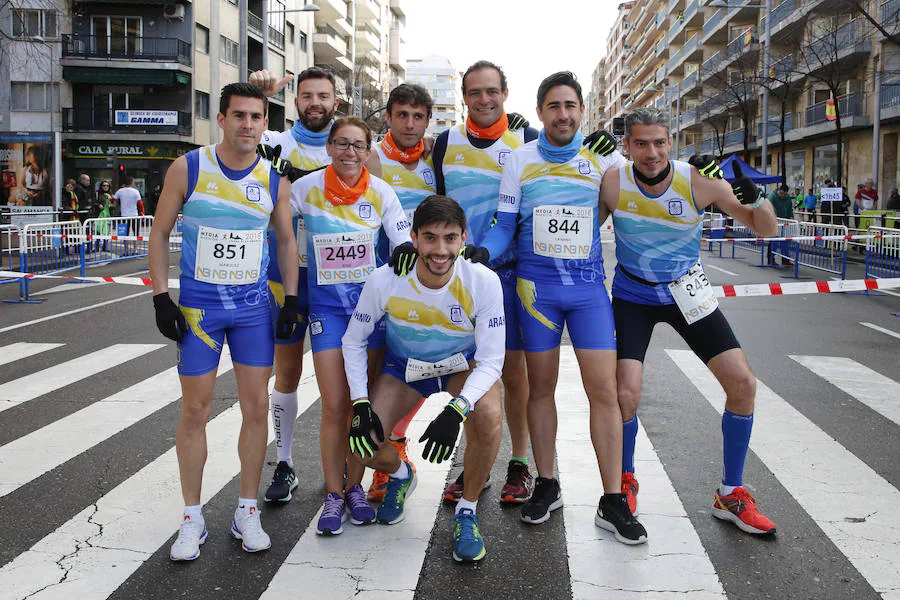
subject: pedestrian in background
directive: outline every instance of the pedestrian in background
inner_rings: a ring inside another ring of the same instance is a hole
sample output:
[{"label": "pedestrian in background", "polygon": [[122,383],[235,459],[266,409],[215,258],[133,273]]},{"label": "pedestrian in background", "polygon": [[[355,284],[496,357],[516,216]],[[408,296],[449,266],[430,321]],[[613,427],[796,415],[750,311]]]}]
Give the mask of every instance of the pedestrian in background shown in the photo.
[{"label": "pedestrian in background", "polygon": [[154,215],[156,207],[158,203],[161,192],[161,188],[160,184],[153,185],[153,187],[147,199],[146,206],[146,214],[150,215]]},{"label": "pedestrian in background", "polygon": [[897,188],[893,188],[891,191],[889,199],[888,199],[886,208],[889,210],[900,210],[900,193]]},{"label": "pedestrian in background", "polygon": [[66,182],[62,200],[61,215],[63,221],[67,221],[78,220],[79,198],[76,192],[76,184],[75,180],[70,178]]},{"label": "pedestrian in background", "polygon": [[809,221],[815,223],[816,221],[816,212],[818,201],[818,197],[814,193],[813,187],[809,187],[807,195],[804,197],[804,201],[805,209],[809,212],[808,219]]},{"label": "pedestrian in background", "polygon": [[76,184],[74,190],[78,200],[78,207],[75,211],[85,211],[84,215],[80,213],[76,214],[81,221],[89,210],[92,204],[94,196],[91,186],[91,182],[90,178],[87,174],[81,173]]},{"label": "pedestrian in background", "polygon": [[[855,198],[855,206],[860,210],[873,210],[877,208],[878,198],[878,193],[874,186],[874,182],[872,178],[867,178],[864,183],[859,185]],[[860,214],[855,207],[854,214]]]},{"label": "pedestrian in background", "polygon": [[[92,209],[92,217],[102,220],[97,222],[94,229],[97,235],[104,236],[108,236],[110,231],[110,222],[104,219],[111,219],[111,207],[113,203],[113,197],[111,191],[111,183],[107,180],[102,180],[99,185],[96,202],[91,206],[97,211],[95,216]],[[95,250],[101,249],[105,252],[108,248],[108,240],[96,240]]]},{"label": "pedestrian in background", "polygon": [[[118,203],[120,211],[121,217],[127,217],[128,228],[126,235],[140,236],[140,229],[137,217],[143,214],[143,205],[140,193],[134,186],[134,179],[131,175],[125,178],[125,185],[116,192],[113,196]],[[136,244],[131,244],[125,242],[126,255],[132,253],[129,248],[136,248]]]}]

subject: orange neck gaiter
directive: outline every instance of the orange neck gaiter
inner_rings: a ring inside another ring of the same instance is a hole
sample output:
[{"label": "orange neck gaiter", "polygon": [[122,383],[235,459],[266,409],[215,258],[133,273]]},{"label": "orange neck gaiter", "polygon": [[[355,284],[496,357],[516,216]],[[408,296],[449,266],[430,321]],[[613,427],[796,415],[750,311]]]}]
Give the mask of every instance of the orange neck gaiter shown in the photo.
[{"label": "orange neck gaiter", "polygon": [[401,150],[394,140],[390,131],[389,131],[383,140],[381,146],[387,158],[406,164],[417,162],[421,156],[424,150],[424,141],[420,139],[418,143],[413,147],[406,150]]},{"label": "orange neck gaiter", "polygon": [[364,166],[361,175],[357,183],[352,187],[347,185],[337,174],[332,165],[328,165],[325,170],[324,177],[326,199],[334,205],[345,205],[354,204],[365,192],[369,186],[370,176],[368,171]]}]

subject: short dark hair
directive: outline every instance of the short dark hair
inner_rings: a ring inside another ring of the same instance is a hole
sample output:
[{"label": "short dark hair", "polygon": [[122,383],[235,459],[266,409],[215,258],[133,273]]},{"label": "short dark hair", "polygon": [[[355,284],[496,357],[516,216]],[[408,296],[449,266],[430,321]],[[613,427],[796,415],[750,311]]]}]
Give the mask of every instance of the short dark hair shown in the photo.
[{"label": "short dark hair", "polygon": [[779,188],[780,192],[781,191],[789,192],[789,188],[786,184],[782,184]]},{"label": "short dark hair", "polygon": [[479,60],[468,67],[462,77],[462,91],[464,95],[466,91],[466,78],[472,72],[484,69],[493,69],[497,71],[500,77],[501,83],[501,91],[507,91],[507,79],[502,69],[496,64],[486,60]]},{"label": "short dark hair", "polygon": [[261,99],[263,103],[263,115],[267,114],[268,104],[268,100],[260,88],[252,84],[245,82],[235,82],[227,85],[222,88],[220,95],[219,113],[226,115],[229,107],[232,96]]},{"label": "short dark hair", "polygon": [[415,107],[424,107],[427,111],[427,116],[430,118],[432,114],[433,101],[427,90],[422,86],[415,84],[408,84],[404,83],[399,85],[390,91],[386,106],[386,111],[390,116],[394,104],[406,104]]},{"label": "short dark hair", "polygon": [[582,89],[575,76],[571,71],[560,71],[545,78],[541,83],[537,92],[537,106],[541,107],[546,96],[550,89],[559,86],[567,86],[572,88],[576,93],[580,104],[583,105]]},{"label": "short dark hair", "polygon": [[134,177],[132,176],[126,176],[125,180],[124,182],[126,186],[132,186],[134,183]]},{"label": "short dark hair", "polygon": [[372,138],[372,133],[370,128],[367,123],[358,117],[350,116],[346,117],[342,117],[336,120],[329,131],[328,142],[332,142],[341,128],[349,126],[354,126],[364,131],[366,139],[367,146],[371,146]]},{"label": "short dark hair", "polygon": [[417,233],[421,228],[433,224],[459,225],[462,232],[466,231],[467,222],[465,213],[456,201],[446,196],[434,194],[428,197],[419,204],[414,213],[412,226],[412,230]]},{"label": "short dark hair", "polygon": [[300,84],[307,79],[327,79],[331,84],[336,95],[336,82],[334,74],[331,71],[321,67],[313,66],[304,70],[297,75],[297,88],[299,89]]}]

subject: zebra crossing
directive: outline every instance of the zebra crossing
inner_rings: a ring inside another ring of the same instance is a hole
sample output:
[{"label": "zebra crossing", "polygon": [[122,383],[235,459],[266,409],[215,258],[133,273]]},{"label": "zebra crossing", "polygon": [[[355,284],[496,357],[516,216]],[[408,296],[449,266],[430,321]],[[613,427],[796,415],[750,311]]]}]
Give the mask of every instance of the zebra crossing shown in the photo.
[{"label": "zebra crossing", "polygon": [[[562,346],[558,391],[558,471],[566,506],[544,527],[520,525],[517,510],[498,512],[479,505],[488,552],[485,563],[463,568],[449,559],[449,527],[439,494],[448,478],[456,477],[461,459],[436,465],[417,459],[419,486],[408,502],[406,521],[394,526],[346,527],[343,535],[327,539],[314,535],[321,490],[305,495],[305,519],[288,539],[279,539],[278,520],[297,514],[289,508],[263,507],[264,522],[277,548],[257,556],[207,545],[197,564],[172,566],[166,558],[182,508],[173,430],[144,431],[158,414],[176,409],[180,391],[175,368],[166,368],[0,446],[0,510],[5,527],[16,528],[21,512],[56,510],[54,498],[35,499],[31,487],[49,477],[84,477],[67,471],[75,461],[121,436],[161,435],[161,451],[114,485],[54,518],[58,522],[0,563],[0,599],[153,597],[134,593],[135,581],[171,579],[187,597],[210,597],[215,589],[190,588],[194,573],[201,581],[245,579],[240,597],[278,599],[288,590],[296,598],[411,598],[456,597],[476,589],[475,597],[496,597],[492,563],[501,563],[510,544],[532,544],[536,553],[558,537],[566,567],[531,577],[526,570],[516,574],[529,588],[549,584],[556,591],[544,597],[605,598],[745,598],[734,579],[753,577],[723,568],[717,544],[711,543],[702,506],[685,495],[667,454],[657,448],[659,421],[640,425],[636,457],[641,519],[651,536],[648,545],[630,547],[617,543],[609,533],[594,526],[593,517],[602,488],[588,428],[587,403],[572,347]],[[900,598],[900,514],[892,511],[900,502],[896,478],[880,472],[835,439],[834,434],[765,383],[767,373],[758,374],[757,409],[751,452],[818,529],[804,534],[835,548],[835,555],[822,558],[820,569],[859,573],[855,597]],[[26,419],[47,398],[64,399],[68,385],[87,380],[102,391],[109,370],[163,350],[164,344],[116,344],[75,357],[57,340],[0,344],[0,366],[20,365],[16,372],[0,370],[0,429],[11,419]],[[884,430],[895,436],[900,414],[900,384],[886,374],[849,357],[790,354],[783,358],[797,367],[795,377],[829,387],[830,394],[879,416]],[[207,426],[208,452],[202,503],[230,507],[240,466],[235,448],[241,415],[234,393],[227,392]],[[704,365],[688,350],[666,349],[654,364],[701,407],[722,413],[725,394]],[[318,390],[310,352],[306,354],[299,396],[301,423],[318,418]],[[793,538],[791,524],[777,521],[780,527],[778,539],[768,544],[736,532],[733,538],[756,555],[775,544],[788,548]],[[436,399],[426,403],[411,425],[411,457],[418,455],[415,439],[444,403]],[[295,455],[318,461],[318,439],[311,435],[295,441]],[[790,590],[782,597],[844,597],[844,590]],[[220,383],[234,381],[227,347],[218,372]],[[206,517],[211,536],[227,538],[227,523]],[[61,360],[50,366],[38,362],[31,373],[20,361],[51,355]],[[501,450],[492,480],[502,479],[506,454]],[[494,488],[482,495],[482,504],[496,503]],[[642,410],[641,419],[658,419],[660,414]],[[773,498],[762,498],[765,510],[772,510]],[[731,537],[732,529],[720,528],[716,533]]]}]

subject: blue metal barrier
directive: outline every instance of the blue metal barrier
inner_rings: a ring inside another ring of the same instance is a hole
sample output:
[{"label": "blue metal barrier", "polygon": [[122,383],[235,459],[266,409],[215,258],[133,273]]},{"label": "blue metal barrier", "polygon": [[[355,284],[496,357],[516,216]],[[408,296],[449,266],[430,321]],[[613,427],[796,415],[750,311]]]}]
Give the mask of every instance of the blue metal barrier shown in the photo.
[{"label": "blue metal barrier", "polygon": [[[900,237],[893,237],[889,238],[868,239],[866,245],[865,278],[891,278],[900,277]],[[896,229],[881,227],[869,227],[867,231],[868,235],[893,235],[900,236],[900,229]]]},{"label": "blue metal barrier", "polygon": [[[20,235],[19,270],[23,273],[44,274],[54,274],[79,269],[82,276],[84,275],[85,253],[81,223],[76,221],[25,225]],[[39,298],[32,298],[30,294],[30,279],[19,278],[20,296],[18,300],[4,300],[4,302],[37,303],[44,300]]]}]

